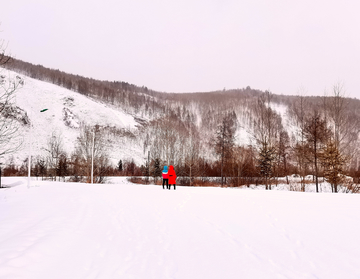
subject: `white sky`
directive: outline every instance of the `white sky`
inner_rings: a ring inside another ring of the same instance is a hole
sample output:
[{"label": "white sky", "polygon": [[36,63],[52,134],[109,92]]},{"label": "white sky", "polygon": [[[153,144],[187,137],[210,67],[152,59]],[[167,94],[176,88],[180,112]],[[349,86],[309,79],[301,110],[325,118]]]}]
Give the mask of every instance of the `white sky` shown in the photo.
[{"label": "white sky", "polygon": [[124,81],[156,90],[170,92],[188,92],[249,87],[270,91],[277,94],[297,94],[302,86],[309,95],[323,95],[326,90],[329,95],[334,84],[343,83],[346,96],[360,98],[360,0],[304,0],[300,1],[278,0],[187,0],[176,1],[156,0],[151,1],[139,0],[96,0],[10,0],[1,4],[0,14],[1,30],[0,36],[8,45],[7,49],[18,59],[72,73],[100,79]]}]

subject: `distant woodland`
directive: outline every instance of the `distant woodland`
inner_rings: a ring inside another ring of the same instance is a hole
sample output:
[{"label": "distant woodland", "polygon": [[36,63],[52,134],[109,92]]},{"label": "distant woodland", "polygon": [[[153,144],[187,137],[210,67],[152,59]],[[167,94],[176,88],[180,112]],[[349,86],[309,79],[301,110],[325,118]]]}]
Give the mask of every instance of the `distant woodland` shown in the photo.
[{"label": "distant woodland", "polygon": [[[209,177],[217,177],[218,186],[236,186],[263,183],[269,190],[280,178],[296,174],[299,178],[299,191],[306,191],[306,184],[310,174],[318,190],[319,178],[326,179],[332,186],[333,192],[343,191],[358,192],[358,179],[360,175],[359,148],[360,118],[360,100],[346,98],[342,84],[335,84],[326,96],[306,97],[301,95],[297,96],[278,95],[250,88],[223,90],[211,92],[175,93],[160,92],[121,81],[101,81],[35,65],[12,58],[10,63],[4,63],[3,67],[39,80],[52,83],[87,96],[116,106],[137,118],[139,125],[138,131],[127,135],[119,133],[121,137],[135,137],[137,143],[150,158],[139,167],[132,162],[125,162],[120,159],[117,166],[110,166],[101,152],[101,136],[99,131],[98,139],[99,151],[96,163],[97,176],[100,180],[107,175],[128,175],[152,177],[156,183],[163,165],[174,165],[182,185],[205,185],[210,183]],[[70,175],[79,179],[89,176],[89,160],[86,142],[90,140],[89,130],[84,129],[79,143],[78,154],[57,154],[55,162],[49,163],[46,158],[42,158],[31,167],[42,177],[50,173],[54,176],[63,177]],[[21,172],[19,166],[7,166],[8,175]]]}]

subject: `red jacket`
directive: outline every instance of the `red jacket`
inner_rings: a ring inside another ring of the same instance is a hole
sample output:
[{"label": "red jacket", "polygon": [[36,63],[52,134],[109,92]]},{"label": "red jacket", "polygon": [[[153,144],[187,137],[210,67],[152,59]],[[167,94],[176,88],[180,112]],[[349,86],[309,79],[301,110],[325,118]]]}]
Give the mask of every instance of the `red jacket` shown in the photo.
[{"label": "red jacket", "polygon": [[176,184],[176,179],[177,177],[173,166],[171,165],[168,172],[169,180],[169,182],[168,180],[169,184]]}]

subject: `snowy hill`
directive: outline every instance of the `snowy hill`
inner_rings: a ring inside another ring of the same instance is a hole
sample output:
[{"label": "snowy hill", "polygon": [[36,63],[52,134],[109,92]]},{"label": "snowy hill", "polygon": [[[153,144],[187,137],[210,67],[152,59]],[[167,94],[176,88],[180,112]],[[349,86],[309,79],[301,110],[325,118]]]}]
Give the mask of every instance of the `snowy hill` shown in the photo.
[{"label": "snowy hill", "polygon": [[[24,139],[22,149],[15,153],[4,157],[2,162],[9,163],[11,157],[16,165],[20,165],[29,155],[29,142],[32,142],[32,156],[46,156],[47,143],[52,134],[61,135],[66,152],[70,156],[73,150],[82,125],[109,127],[118,131],[125,130],[137,136],[136,137],[116,136],[107,138],[107,148],[111,164],[116,165],[119,160],[134,160],[137,165],[144,164],[146,155],[144,141],[150,141],[154,146],[154,130],[150,128],[140,134],[137,129],[145,123],[161,119],[176,113],[177,121],[185,123],[191,119],[199,131],[207,136],[202,140],[203,148],[207,152],[204,156],[210,158],[214,158],[212,153],[207,146],[209,140],[213,137],[218,124],[221,120],[222,108],[218,109],[212,102],[203,102],[202,97],[198,100],[198,94],[186,95],[185,99],[177,99],[181,94],[172,99],[172,95],[147,95],[143,93],[133,93],[144,100],[140,108],[135,109],[129,105],[117,106],[108,102],[102,101],[97,98],[92,98],[49,82],[31,78],[7,69],[1,69],[1,75],[5,77],[5,82],[20,79],[24,83],[15,93],[14,103],[29,119],[31,127],[24,125],[21,132]],[[239,125],[235,137],[237,143],[243,145],[251,144],[252,137],[250,132],[249,117],[252,113],[247,102],[236,101],[231,108],[238,113],[237,120]],[[204,112],[211,109],[217,111],[207,118]],[[39,112],[44,109],[48,110],[44,112]],[[184,144],[181,140],[178,144]],[[287,110],[283,105],[282,109]],[[169,107],[172,111],[168,111]]]},{"label": "snowy hill", "polygon": [[[8,80],[20,79],[24,81],[22,86],[16,92],[13,101],[15,105],[24,111],[27,115],[31,124],[31,130],[29,126],[24,126],[21,132],[24,139],[24,143],[21,150],[14,154],[15,163],[20,163],[28,156],[29,144],[30,138],[32,142],[32,155],[44,154],[44,150],[47,146],[47,142],[53,133],[61,135],[64,145],[65,150],[69,155],[74,149],[76,140],[79,135],[81,125],[99,125],[105,127],[110,127],[117,130],[121,130],[136,131],[139,124],[133,116],[123,111],[117,107],[113,107],[75,92],[53,84],[33,79],[8,70],[3,69],[0,74],[5,77],[5,82]],[[111,157],[112,163],[116,164],[120,158],[132,158],[139,163],[143,162],[142,154],[138,148],[125,139],[120,142],[108,141],[108,147],[110,156],[115,154],[119,157]],[[9,156],[4,158],[5,162],[9,160]],[[39,112],[44,109],[48,110],[44,112]]]},{"label": "snowy hill", "polygon": [[[19,107],[19,117],[30,117],[31,129],[29,124],[23,124],[22,131],[25,142],[23,149],[14,154],[15,165],[19,166],[28,156],[29,142],[34,141],[32,155],[43,157],[48,141],[54,133],[62,137],[67,155],[73,165],[75,158],[71,156],[81,129],[85,125],[92,127],[100,124],[107,154],[103,156],[109,159],[113,167],[121,160],[129,162],[133,159],[137,166],[145,165],[149,153],[150,165],[159,160],[161,164],[172,164],[181,168],[183,173],[187,173],[190,164],[199,165],[206,161],[207,165],[207,176],[220,176],[219,167],[219,155],[214,148],[223,124],[232,131],[228,136],[235,144],[236,149],[233,157],[231,175],[238,173],[243,169],[241,176],[253,177],[260,176],[256,167],[256,158],[260,150],[261,138],[269,138],[278,152],[277,161],[279,176],[289,175],[300,172],[300,157],[290,150],[299,143],[300,126],[312,122],[311,118],[319,112],[321,118],[326,119],[326,125],[329,130],[327,142],[334,136],[335,118],[332,109],[339,102],[332,97],[306,97],[284,96],[249,88],[235,89],[201,93],[175,93],[158,92],[120,81],[103,81],[79,76],[19,61],[9,66],[15,71],[2,70],[6,78],[24,81],[24,85],[17,91],[14,106]],[[356,128],[360,117],[360,101],[340,97],[342,105],[341,113],[346,122],[342,123],[341,152],[351,159],[347,173],[357,171],[358,162],[354,159],[359,148],[360,130]],[[2,163],[8,163],[11,157],[0,158]],[[48,165],[53,171],[58,162]],[[137,174],[141,175],[142,171],[138,167]],[[42,109],[48,109],[41,114]],[[238,169],[237,164],[243,166]]]},{"label": "snowy hill", "polygon": [[160,186],[131,184],[125,180],[113,181],[118,184],[93,185],[78,183],[63,183],[43,181],[32,181],[32,186],[28,189],[24,178],[8,177],[3,179],[3,183],[13,187],[0,190],[0,278],[47,279],[80,278],[148,278],[227,279],[250,278],[262,279],[283,278],[302,278],[351,279],[360,278],[358,235],[360,220],[360,195],[303,193],[280,191],[257,191],[238,188],[186,187],[179,186],[176,191],[163,190]]}]

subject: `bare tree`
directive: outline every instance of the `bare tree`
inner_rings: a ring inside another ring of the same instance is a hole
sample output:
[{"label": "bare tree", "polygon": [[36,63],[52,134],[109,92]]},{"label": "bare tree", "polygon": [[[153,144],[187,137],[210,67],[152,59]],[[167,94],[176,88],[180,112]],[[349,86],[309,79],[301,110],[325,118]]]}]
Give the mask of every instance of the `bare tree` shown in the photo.
[{"label": "bare tree", "polygon": [[300,89],[300,94],[297,98],[292,105],[290,112],[293,114],[295,121],[296,126],[298,127],[297,131],[295,135],[295,144],[293,147],[295,158],[299,170],[299,174],[301,178],[301,191],[305,192],[305,179],[307,168],[306,153],[305,126],[305,122],[307,113],[306,112],[306,108],[308,104],[304,96],[304,89]]},{"label": "bare tree", "polygon": [[281,119],[271,108],[271,104],[272,94],[268,91],[259,97],[255,109],[255,115],[256,119],[254,121],[254,132],[253,134],[255,138],[258,148],[259,157],[258,158],[258,166],[260,173],[265,179],[265,184],[266,190],[271,189],[271,183],[270,179],[273,173],[274,163],[275,163],[276,155],[277,136],[282,127],[281,123]]},{"label": "bare tree", "polygon": [[105,142],[101,129],[99,125],[93,127],[82,125],[80,135],[77,140],[76,150],[76,154],[79,159],[81,166],[82,170],[87,178],[87,182],[91,182],[91,176],[92,164],[93,166],[93,177],[95,183],[103,183],[104,181],[106,172],[109,165],[108,157],[106,153],[106,149]]},{"label": "bare tree", "polygon": [[238,186],[242,185],[244,177],[244,175],[249,175],[250,168],[253,163],[253,155],[254,157],[253,151],[251,147],[237,146],[235,146],[233,151],[233,155],[232,160],[233,160],[232,167],[233,165],[232,172],[233,170],[232,177],[233,175],[232,183],[234,186]]},{"label": "bare tree", "polygon": [[49,166],[50,170],[50,175],[56,180],[57,173],[57,169],[59,164],[59,161],[61,156],[64,152],[63,143],[62,139],[61,134],[56,132],[57,131],[52,131],[52,136],[48,139],[47,146],[48,147],[44,149],[47,151],[47,165]]},{"label": "bare tree", "polygon": [[[19,114],[18,109],[14,104],[14,95],[17,90],[23,85],[23,79],[19,76],[13,79],[1,73],[0,70],[0,158],[4,155],[13,153],[19,149],[23,143],[23,139],[19,133],[21,126],[21,120],[23,120],[23,124],[28,124],[28,118],[23,115],[23,119],[19,119]],[[11,62],[11,56],[6,55],[3,41],[0,41],[0,68]]]},{"label": "bare tree", "polygon": [[343,96],[343,85],[339,83],[333,86],[333,96],[330,105],[330,115],[332,119],[333,123],[334,144],[338,147],[339,147],[341,142],[345,139],[343,134],[346,132],[342,130],[345,128],[344,125],[347,119],[345,117],[345,112],[347,104],[344,97]]},{"label": "bare tree", "polygon": [[159,158],[167,165],[175,164],[176,161],[178,161],[180,154],[179,150],[181,145],[180,141],[179,132],[174,121],[169,117],[165,117],[165,118],[154,121],[151,125],[151,131],[152,135],[151,139],[151,143],[148,143],[151,155],[153,160]]},{"label": "bare tree", "polygon": [[329,114],[331,121],[331,128],[335,145],[338,150],[342,156],[351,159],[356,153],[358,144],[358,140],[360,132],[359,122],[350,109],[350,99],[345,98],[345,92],[343,84],[339,83],[333,86],[333,94],[328,104]]},{"label": "bare tree", "polygon": [[200,151],[200,146],[199,135],[195,129],[194,127],[190,127],[189,135],[186,140],[185,142],[184,157],[184,164],[185,162],[184,171],[184,175],[188,177],[189,177],[189,185],[192,186],[193,184],[194,177],[200,176],[202,173],[201,166],[199,165]]},{"label": "bare tree", "polygon": [[12,60],[11,56],[6,54],[6,47],[4,41],[5,40],[0,40],[0,66],[2,66],[8,63]]}]

